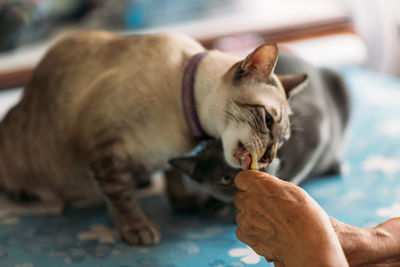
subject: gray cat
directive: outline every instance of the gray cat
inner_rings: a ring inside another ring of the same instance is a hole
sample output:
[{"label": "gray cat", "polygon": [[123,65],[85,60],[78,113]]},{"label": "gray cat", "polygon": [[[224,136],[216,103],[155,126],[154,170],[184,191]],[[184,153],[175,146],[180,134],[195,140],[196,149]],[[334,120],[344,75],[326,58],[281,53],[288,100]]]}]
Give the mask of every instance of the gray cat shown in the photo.
[{"label": "gray cat", "polygon": [[[281,53],[276,68],[276,74],[307,73],[308,77],[308,83],[290,99],[290,105],[293,113],[290,119],[292,130],[291,138],[280,149],[277,156],[268,167],[262,170],[295,184],[300,184],[310,177],[339,174],[341,155],[343,148],[343,143],[350,115],[350,97],[344,81],[335,71],[328,69],[320,69],[312,66],[300,58],[289,54]],[[202,143],[197,154],[170,160],[171,165],[202,185],[212,197],[227,202],[231,200],[236,190],[233,182],[236,175],[241,170],[230,167],[224,160],[221,141],[217,140],[209,140]]]}]

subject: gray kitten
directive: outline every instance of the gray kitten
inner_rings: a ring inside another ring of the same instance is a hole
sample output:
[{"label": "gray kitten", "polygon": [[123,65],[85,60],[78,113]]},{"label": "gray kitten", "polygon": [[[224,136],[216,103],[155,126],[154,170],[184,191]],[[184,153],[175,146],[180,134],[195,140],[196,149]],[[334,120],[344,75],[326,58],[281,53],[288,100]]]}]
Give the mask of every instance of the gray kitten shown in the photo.
[{"label": "gray kitten", "polygon": [[[284,143],[278,152],[277,158],[267,167],[262,170],[288,181],[298,184],[303,183],[306,179],[317,176],[340,174],[340,161],[343,148],[342,145],[350,115],[350,98],[347,88],[339,74],[329,69],[319,69],[310,65],[300,58],[289,54],[281,53],[276,68],[276,73],[283,75],[291,73],[308,73],[308,82],[304,88],[290,99],[290,106],[293,113],[290,119],[292,126],[292,135],[288,142]],[[201,145],[200,150],[197,154],[170,160],[171,165],[200,184],[209,192],[211,196],[223,201],[230,201],[236,191],[233,181],[237,173],[242,170],[230,167],[224,160],[221,141],[217,140],[207,140]]]}]

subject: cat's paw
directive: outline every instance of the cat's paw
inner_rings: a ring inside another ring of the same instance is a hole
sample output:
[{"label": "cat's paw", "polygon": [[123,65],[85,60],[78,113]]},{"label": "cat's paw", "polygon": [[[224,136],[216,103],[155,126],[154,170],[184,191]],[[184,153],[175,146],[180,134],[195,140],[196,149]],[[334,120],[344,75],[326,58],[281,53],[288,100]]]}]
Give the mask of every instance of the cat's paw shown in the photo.
[{"label": "cat's paw", "polygon": [[177,212],[191,212],[199,210],[202,205],[204,201],[201,196],[198,195],[194,193],[190,193],[177,197],[170,197],[169,201],[172,208]]},{"label": "cat's paw", "polygon": [[149,221],[145,221],[138,223],[125,225],[120,227],[120,233],[123,240],[130,244],[137,245],[154,245],[159,243],[161,239],[161,233],[159,229],[156,225]]}]

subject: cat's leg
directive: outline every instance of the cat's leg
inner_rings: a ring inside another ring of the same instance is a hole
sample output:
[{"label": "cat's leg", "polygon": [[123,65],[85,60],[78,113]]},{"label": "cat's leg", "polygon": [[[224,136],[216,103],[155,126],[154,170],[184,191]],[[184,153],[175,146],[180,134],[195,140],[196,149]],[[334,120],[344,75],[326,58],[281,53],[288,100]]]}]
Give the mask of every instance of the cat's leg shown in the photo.
[{"label": "cat's leg", "polygon": [[143,169],[143,166],[137,165],[132,164],[131,170],[131,174],[134,178],[134,182],[136,190],[137,189],[142,189],[150,187],[152,183],[151,178],[151,173],[146,171],[144,167]]},{"label": "cat's leg", "polygon": [[91,158],[91,166],[96,180],[107,201],[110,213],[123,239],[132,244],[141,245],[150,245],[158,243],[161,237],[158,227],[149,220],[143,212],[140,207],[135,196],[135,185],[134,181],[135,177],[132,177],[132,173],[137,173],[139,170],[139,165],[132,164],[131,158],[127,152],[123,140],[117,139],[106,139],[97,143],[96,148]]},{"label": "cat's leg", "polygon": [[185,182],[184,174],[177,170],[172,168],[165,172],[166,182],[166,191],[169,202],[172,207],[175,211],[182,212],[186,212],[197,211],[205,201],[205,197],[199,193],[190,190]]}]

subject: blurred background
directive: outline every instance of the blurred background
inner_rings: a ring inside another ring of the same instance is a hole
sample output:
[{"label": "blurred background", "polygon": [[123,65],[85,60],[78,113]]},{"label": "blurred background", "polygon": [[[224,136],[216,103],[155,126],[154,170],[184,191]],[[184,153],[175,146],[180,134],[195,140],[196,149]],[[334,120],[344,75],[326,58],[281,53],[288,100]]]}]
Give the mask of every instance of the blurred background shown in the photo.
[{"label": "blurred background", "polygon": [[226,0],[68,0],[0,0],[0,89],[21,86],[28,80],[33,69],[45,52],[49,45],[66,33],[84,29],[102,29],[129,34],[139,34],[169,31],[176,31],[185,33],[197,39],[208,48],[215,48],[234,53],[243,54],[265,41],[274,40],[280,44],[281,49],[292,51],[318,66],[336,66],[346,64],[356,64],[381,72],[400,77],[400,1],[395,0]]}]

